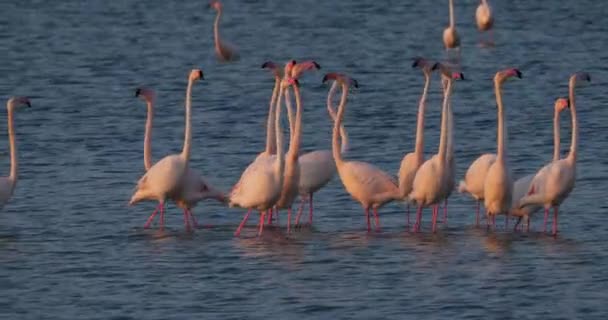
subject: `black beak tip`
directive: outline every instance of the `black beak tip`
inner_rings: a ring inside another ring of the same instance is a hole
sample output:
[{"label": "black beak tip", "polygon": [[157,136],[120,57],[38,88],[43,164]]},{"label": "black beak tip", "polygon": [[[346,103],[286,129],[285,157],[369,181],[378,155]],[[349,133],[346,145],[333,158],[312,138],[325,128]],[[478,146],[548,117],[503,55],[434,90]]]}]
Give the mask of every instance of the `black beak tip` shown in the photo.
[{"label": "black beak tip", "polygon": [[355,88],[359,88],[359,85],[357,80],[353,79],[352,78],[353,84],[353,85]]},{"label": "black beak tip", "polygon": [[315,61],[313,61],[314,66],[315,64],[316,69],[320,70],[321,68],[321,66]]},{"label": "black beak tip", "polygon": [[328,80],[328,76],[326,75],[325,75],[322,80],[322,83],[324,83]]},{"label": "black beak tip", "polygon": [[135,97],[139,97],[139,96],[141,93],[141,89],[139,88],[137,88],[135,92]]},{"label": "black beak tip", "polygon": [[516,69],[516,71],[515,69],[517,77],[521,79],[522,78],[522,74],[520,70]]},{"label": "black beak tip", "polygon": [[200,79],[204,79],[204,76],[202,71],[199,71],[199,77]]},{"label": "black beak tip", "polygon": [[434,71],[435,70],[439,68],[440,64],[438,63],[434,63],[431,69],[432,70]]}]

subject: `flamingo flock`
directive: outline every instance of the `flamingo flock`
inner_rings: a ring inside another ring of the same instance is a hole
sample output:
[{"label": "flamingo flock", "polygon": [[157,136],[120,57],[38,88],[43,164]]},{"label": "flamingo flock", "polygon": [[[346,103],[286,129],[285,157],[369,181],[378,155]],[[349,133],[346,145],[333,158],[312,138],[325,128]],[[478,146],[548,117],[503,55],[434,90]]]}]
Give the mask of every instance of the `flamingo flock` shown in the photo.
[{"label": "flamingo flock", "polygon": [[[413,60],[412,67],[420,70],[424,80],[418,106],[414,151],[404,154],[396,177],[371,163],[348,159],[349,140],[344,121],[350,89],[359,87],[357,80],[343,73],[329,72],[324,74],[322,83],[330,83],[326,104],[329,119],[333,125],[330,149],[301,153],[303,112],[307,111],[300,82],[306,73],[320,70],[321,66],[315,61],[290,60],[282,67],[271,60],[262,64],[262,69],[270,70],[274,80],[266,122],[266,146],[244,170],[228,192],[222,192],[190,164],[192,137],[192,96],[196,83],[204,81],[203,71],[195,68],[188,74],[186,90],[183,149],[180,153],[168,155],[154,163],[152,155],[152,132],[156,94],[151,88],[138,87],[134,95],[146,102],[147,112],[143,153],[145,173],[138,181],[128,204],[134,205],[142,201],[153,201],[158,204],[143,226],[149,228],[159,214],[159,230],[164,230],[165,206],[170,201],[183,210],[184,225],[188,232],[198,227],[198,222],[191,210],[202,200],[212,199],[233,208],[242,208],[246,211],[234,234],[239,237],[253,210],[259,213],[257,234],[262,236],[265,225],[278,221],[280,210],[287,210],[286,233],[292,232],[293,205],[299,202],[294,224],[299,227],[304,208],[308,205],[308,226],[313,224],[313,195],[323,189],[337,174],[345,190],[363,209],[367,231],[381,231],[379,209],[394,201],[403,203],[406,207],[405,225],[407,230],[421,232],[424,208],[431,207],[431,230],[436,233],[440,207],[443,203],[443,223],[447,222],[448,199],[456,187],[454,140],[454,113],[451,99],[458,82],[466,79],[459,66],[461,40],[456,28],[454,0],[449,0],[449,25],[443,30],[443,41],[449,61],[443,62],[418,57]],[[486,228],[496,229],[496,216],[504,215],[507,230],[510,217],[518,218],[513,230],[518,231],[523,219],[529,232],[531,215],[544,208],[543,232],[546,232],[549,211],[553,209],[552,235],[558,234],[558,209],[575,187],[578,150],[578,127],[575,93],[578,83],[591,81],[589,73],[577,72],[570,76],[568,97],[556,99],[554,107],[554,150],[552,159],[535,173],[514,179],[507,150],[507,120],[503,98],[503,86],[513,79],[522,79],[522,72],[515,67],[497,71],[493,79],[497,118],[496,151],[482,154],[471,164],[457,186],[459,193],[468,194],[476,201],[475,222],[479,227],[482,203],[485,208]],[[441,79],[442,96],[440,134],[436,154],[425,158],[424,132],[427,101],[434,73]],[[23,106],[32,106],[27,97],[11,97],[7,103],[11,166],[9,177],[0,177],[0,209],[11,198],[17,182],[18,162],[13,116],[14,111]],[[220,1],[214,0],[209,4],[216,12],[213,28],[215,54],[220,62],[233,63],[240,59],[237,50],[220,39],[219,27],[223,7]],[[493,12],[487,0],[481,0],[475,14],[477,28],[486,37],[481,44],[493,45],[492,30],[494,26]],[[564,159],[560,157],[559,116],[566,109],[570,109],[572,129],[570,151]],[[281,123],[284,106],[287,114],[289,137],[285,139]],[[410,226],[410,206],[417,206],[415,223]],[[339,91],[340,95],[337,111],[332,102]],[[455,50],[456,60],[449,60]]]}]

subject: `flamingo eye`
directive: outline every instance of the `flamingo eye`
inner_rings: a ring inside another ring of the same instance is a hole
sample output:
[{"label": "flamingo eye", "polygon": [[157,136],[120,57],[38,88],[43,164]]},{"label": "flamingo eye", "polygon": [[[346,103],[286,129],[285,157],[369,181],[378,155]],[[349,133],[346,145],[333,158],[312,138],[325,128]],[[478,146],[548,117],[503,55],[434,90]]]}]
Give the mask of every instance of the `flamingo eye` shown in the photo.
[{"label": "flamingo eye", "polygon": [[207,186],[203,184],[201,188],[201,191],[204,192],[208,191],[208,187]]}]

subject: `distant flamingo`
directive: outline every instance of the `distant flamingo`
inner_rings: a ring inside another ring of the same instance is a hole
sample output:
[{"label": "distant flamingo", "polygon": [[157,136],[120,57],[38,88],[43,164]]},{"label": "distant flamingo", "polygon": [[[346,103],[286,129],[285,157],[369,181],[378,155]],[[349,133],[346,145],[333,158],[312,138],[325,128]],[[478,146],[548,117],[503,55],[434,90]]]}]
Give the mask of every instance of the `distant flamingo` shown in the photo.
[{"label": "distant flamingo", "polygon": [[18,157],[17,144],[15,136],[14,123],[14,117],[13,115],[14,111],[23,106],[31,107],[30,100],[26,97],[11,97],[7,102],[7,112],[8,130],[10,150],[10,158],[11,164],[10,169],[10,173],[8,177],[0,177],[0,209],[2,209],[10,199],[12,197],[18,178]]},{"label": "distant flamingo", "polygon": [[420,67],[423,72],[425,81],[418,108],[416,133],[415,144],[415,150],[405,155],[402,160],[399,171],[399,189],[403,200],[407,201],[407,228],[409,229],[410,221],[409,199],[408,197],[413,188],[413,182],[417,171],[424,162],[424,127],[426,102],[430,85],[432,63],[423,58],[416,58],[411,67]]},{"label": "distant flamingo", "polygon": [[217,11],[217,14],[214,23],[214,33],[215,51],[217,56],[219,60],[225,62],[238,60],[238,55],[235,49],[225,43],[220,39],[219,28],[219,23],[223,10],[223,6],[219,0],[212,0],[210,6]]},{"label": "distant flamingo", "polygon": [[[292,204],[299,192],[300,167],[299,164],[299,151],[301,142],[302,108],[301,96],[298,81],[293,81],[292,88],[293,88],[296,101],[296,111],[295,120],[290,122],[290,143],[289,148],[285,156],[285,167],[283,175],[283,186],[280,198],[275,205],[276,209],[288,209],[287,230],[289,234],[291,222],[291,210]],[[320,67],[315,61],[305,61],[294,65],[284,76],[285,79],[291,78],[292,80],[297,80],[304,71],[309,70],[320,69]],[[290,101],[289,88],[285,89],[285,101]]]},{"label": "distant flamingo", "polygon": [[437,154],[423,163],[416,173],[413,183],[412,191],[409,196],[409,199],[417,204],[417,219],[415,227],[415,231],[420,231],[422,211],[423,207],[433,206],[432,225],[433,232],[436,232],[436,222],[439,202],[444,200],[446,194],[445,187],[447,180],[447,145],[449,104],[448,102],[451,95],[453,80],[463,78],[462,73],[454,73],[444,65],[437,63],[431,69],[439,69],[442,75],[442,79],[447,81],[446,88],[446,93],[444,96],[442,109],[440,141]]},{"label": "distant flamingo", "polygon": [[[336,167],[333,158],[331,150],[315,150],[302,155],[299,158],[300,169],[299,192],[301,199],[301,203],[296,217],[295,224],[299,225],[300,218],[307,199],[309,203],[309,224],[312,225],[313,217],[313,194],[322,188],[332,179],[336,172]],[[339,86],[338,82],[334,82],[329,91],[327,99],[327,109],[332,121],[335,122],[336,118],[336,112],[332,105],[333,98]],[[341,146],[341,152],[343,156],[348,150],[348,136],[343,124],[340,128]]]},{"label": "distant flamingo", "polygon": [[[190,210],[201,200],[211,198],[221,201],[224,201],[224,196],[219,190],[208,184],[202,176],[195,170],[189,167],[188,169],[181,188],[181,195],[173,199],[179,207],[183,209],[185,218],[190,217],[195,227],[199,225]],[[151,141],[154,108],[153,106],[155,98],[154,91],[148,88],[137,88],[135,96],[143,98],[147,105],[147,117],[144,141],[144,166],[147,172],[152,166]],[[145,224],[144,228],[148,228],[153,221],[154,215],[152,215]],[[186,229],[190,230],[190,225],[189,221],[185,220]]]},{"label": "distant flamingo", "polygon": [[506,220],[505,227],[508,227],[509,210],[511,206],[513,182],[511,177],[512,175],[508,165],[505,142],[506,136],[504,109],[502,99],[502,84],[509,78],[513,77],[522,78],[521,72],[516,69],[505,69],[507,70],[497,72],[494,78],[494,83],[496,99],[498,110],[497,141],[497,151],[496,160],[488,169],[484,184],[484,205],[486,209],[488,220],[492,217],[492,224],[494,227],[496,215],[502,214],[506,214]]},{"label": "distant flamingo", "polygon": [[332,139],[332,151],[338,173],[347,192],[357,201],[362,205],[365,210],[368,232],[371,231],[369,209],[373,209],[376,225],[376,231],[380,229],[379,219],[377,209],[391,201],[400,199],[400,195],[398,185],[390,175],[374,166],[365,162],[343,160],[339,144],[339,133],[342,123],[344,115],[349,86],[353,85],[358,88],[357,82],[344,75],[336,73],[329,73],[324,76],[323,81],[334,80],[339,82],[342,86],[342,95],[338,111],[337,118],[334,124]]},{"label": "distant flamingo", "polygon": [[[147,225],[153,220],[158,209],[160,209],[160,229],[164,230],[164,205],[166,200],[179,193],[187,170],[190,154],[192,136],[191,131],[191,93],[194,82],[203,78],[203,72],[198,69],[193,69],[190,73],[186,96],[185,135],[183,149],[180,154],[173,154],[165,157],[153,165],[138,182],[136,189],[128,205],[133,205],[143,200],[158,200],[159,204],[148,220]],[[187,216],[183,217],[187,222]]]},{"label": "distant flamingo", "polygon": [[[527,195],[531,184],[535,174],[529,174],[515,181],[513,187],[512,206],[510,211],[510,215],[518,217],[517,222],[514,227],[515,231],[522,220],[525,216],[528,232],[530,225],[530,215],[539,210],[543,206],[537,205],[529,205],[519,209],[519,203],[522,198]],[[559,117],[561,112],[565,109],[569,107],[569,100],[564,98],[558,98],[555,103],[554,110],[554,118],[553,122],[554,132],[554,146],[553,161],[559,160],[560,156],[560,128]],[[543,178],[537,178],[537,180],[546,178],[547,169],[546,171],[541,169],[538,174]],[[545,214],[545,225],[546,227],[547,214]]]},{"label": "distant flamingo", "polygon": [[[576,164],[578,149],[578,125],[575,101],[575,89],[577,80],[590,81],[590,74],[583,72],[571,75],[569,82],[569,96],[572,126],[571,144],[569,153],[566,158],[554,161],[542,168],[532,181],[528,195],[522,198],[520,202],[520,207],[524,207],[530,205],[543,205],[546,211],[553,206],[554,212],[553,228],[552,234],[557,236],[558,228],[558,209],[561,204],[568,196],[574,187],[576,178]],[[548,172],[542,173],[543,169]],[[542,176],[546,174],[546,178]]]},{"label": "distant flamingo", "polygon": [[[241,177],[230,193],[229,202],[231,207],[237,206],[243,208],[247,208],[248,211],[236,231],[234,236],[239,236],[242,229],[246,223],[250,214],[253,209],[260,211],[260,221],[259,225],[258,236],[262,235],[266,211],[273,207],[280,197],[283,185],[283,174],[285,166],[283,144],[283,135],[280,123],[281,109],[282,100],[286,86],[295,82],[296,80],[290,78],[281,81],[275,111],[275,133],[277,149],[277,155],[274,161],[258,162],[254,161],[243,173]],[[289,74],[289,72],[296,62],[292,60],[285,65],[285,74]]]},{"label": "distant flamingo", "polygon": [[460,52],[460,39],[456,29],[455,22],[455,15],[454,11],[453,0],[449,0],[449,26],[443,30],[443,41],[447,53],[451,49],[457,49],[458,58],[459,60]]},{"label": "distant flamingo", "polygon": [[477,7],[475,16],[476,18],[477,27],[480,32],[489,32],[490,37],[487,43],[491,46],[493,44],[492,37],[492,30],[494,19],[493,20],[492,10],[487,0],[481,0],[479,6]]}]

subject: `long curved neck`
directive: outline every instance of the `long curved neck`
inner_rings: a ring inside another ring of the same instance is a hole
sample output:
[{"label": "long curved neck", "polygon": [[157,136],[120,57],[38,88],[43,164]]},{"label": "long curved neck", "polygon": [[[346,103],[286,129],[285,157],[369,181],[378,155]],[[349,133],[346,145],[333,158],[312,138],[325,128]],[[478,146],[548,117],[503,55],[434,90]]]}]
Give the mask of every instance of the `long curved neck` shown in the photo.
[{"label": "long curved neck", "polygon": [[558,108],[556,108],[554,114],[553,124],[554,134],[554,146],[553,161],[556,161],[560,159],[560,116],[559,118],[560,113]]},{"label": "long curved neck", "polygon": [[578,125],[576,107],[575,96],[575,92],[576,80],[574,77],[570,80],[569,87],[569,95],[571,115],[572,126],[571,141],[570,151],[568,157],[570,159],[575,162],[577,157],[578,143]]},{"label": "long curved neck", "polygon": [[495,81],[495,93],[497,106],[498,110],[497,141],[497,159],[502,161],[506,158],[505,151],[505,144],[504,115],[504,111],[502,99],[502,90],[500,81]]},{"label": "long curved neck", "polygon": [[145,127],[144,148],[144,166],[147,172],[152,166],[151,140],[153,120],[154,114],[153,104],[151,100],[147,100],[147,118]]},{"label": "long curved neck", "polygon": [[348,93],[348,87],[344,82],[342,85],[342,93],[340,102],[336,118],[334,125],[332,137],[332,150],[333,156],[337,166],[340,166],[344,162],[340,148],[339,138],[339,134],[342,123],[345,110],[346,100]]},{"label": "long curved neck", "polygon": [[[338,88],[338,84],[335,80],[328,94],[327,103],[327,109],[332,121],[336,122],[336,112],[332,104],[333,99]],[[342,155],[347,152],[349,148],[349,144],[348,135],[343,125],[341,125],[340,127],[341,151]]]},{"label": "long curved neck", "polygon": [[441,127],[440,140],[438,154],[441,163],[444,163],[446,158],[447,140],[447,127],[448,118],[447,120],[448,106],[448,101],[451,91],[452,85],[452,81],[448,79],[446,87],[446,93],[444,94],[444,98],[442,108]]},{"label": "long curved neck", "polygon": [[222,11],[220,8],[218,11],[217,9],[217,14],[214,23],[214,40],[216,49],[219,49],[219,40],[220,42],[219,35],[219,22],[221,17]]},{"label": "long curved neck", "polygon": [[192,139],[191,128],[191,93],[193,84],[193,80],[189,80],[187,88],[186,97],[186,104],[185,127],[185,133],[183,149],[181,154],[184,159],[188,163],[190,155],[191,143]]},{"label": "long curved neck", "polygon": [[293,108],[289,87],[288,87],[284,89],[284,95],[285,103],[287,111],[289,128],[290,134],[290,144],[293,139],[293,135],[295,131],[295,126],[294,128],[295,122]]},{"label": "long curved neck", "polygon": [[275,170],[275,176],[279,185],[282,184],[283,173],[284,169],[284,156],[283,135],[280,121],[282,105],[283,91],[283,86],[284,85],[280,84],[279,95],[278,93],[277,104],[275,110],[275,133],[277,149],[277,154]]},{"label": "long curved neck", "polygon": [[447,124],[447,155],[448,161],[453,161],[454,149],[454,144],[453,142],[454,138],[454,134],[453,130],[454,124],[453,111],[451,101],[451,91],[448,97],[448,110],[447,115],[448,119]]},{"label": "long curved neck", "polygon": [[428,92],[430,84],[430,75],[425,73],[425,82],[422,95],[419,104],[417,119],[416,137],[415,148],[415,153],[420,159],[423,155],[424,149],[424,123],[425,109]]},{"label": "long curved neck", "polygon": [[295,121],[294,130],[292,134],[289,148],[288,153],[292,160],[297,160],[299,155],[299,151],[301,142],[301,136],[302,114],[301,97],[299,88],[299,84],[294,84],[293,88],[296,101],[296,114]]},{"label": "long curved neck", "polygon": [[450,23],[450,27],[453,28],[455,24],[454,17],[454,13],[453,0],[449,0],[449,13]]},{"label": "long curved neck", "polygon": [[11,184],[11,188],[15,188],[14,187],[17,181],[18,171],[18,155],[16,142],[14,128],[13,113],[13,109],[14,109],[12,105],[8,105],[8,129],[10,149],[10,155],[11,163],[9,179]]},{"label": "long curved neck", "polygon": [[275,114],[274,110],[277,99],[277,95],[280,82],[280,78],[276,77],[275,80],[275,84],[270,102],[266,127],[266,146],[265,153],[269,155],[276,153],[276,148],[274,126],[274,122]]}]

